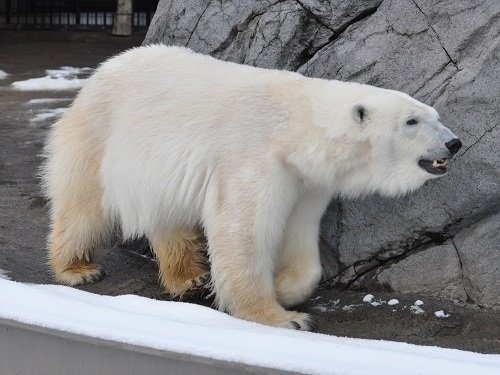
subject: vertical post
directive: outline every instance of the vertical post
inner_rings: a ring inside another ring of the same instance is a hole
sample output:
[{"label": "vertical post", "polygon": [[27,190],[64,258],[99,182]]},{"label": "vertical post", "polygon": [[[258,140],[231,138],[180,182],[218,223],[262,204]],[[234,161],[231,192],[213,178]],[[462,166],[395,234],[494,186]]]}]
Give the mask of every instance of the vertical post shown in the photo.
[{"label": "vertical post", "polygon": [[6,24],[10,24],[11,20],[10,18],[11,8],[11,0],[7,0],[6,3]]},{"label": "vertical post", "polygon": [[80,24],[80,2],[81,1],[77,0],[75,6],[75,23],[78,27]]},{"label": "vertical post", "polygon": [[117,10],[114,18],[114,22],[112,32],[113,35],[127,36],[132,34],[132,0],[117,0]]}]

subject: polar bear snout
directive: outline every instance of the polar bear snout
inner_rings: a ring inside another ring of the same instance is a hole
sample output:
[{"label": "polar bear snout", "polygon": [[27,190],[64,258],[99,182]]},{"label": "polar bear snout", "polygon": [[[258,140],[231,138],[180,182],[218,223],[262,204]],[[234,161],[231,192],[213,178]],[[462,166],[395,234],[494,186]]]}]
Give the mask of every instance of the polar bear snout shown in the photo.
[{"label": "polar bear snout", "polygon": [[462,142],[457,138],[455,138],[450,141],[446,143],[445,144],[445,145],[451,154],[452,156],[456,154],[462,146]]},{"label": "polar bear snout", "polygon": [[447,171],[449,165],[449,161],[459,150],[462,146],[461,141],[457,138],[453,138],[453,139],[445,143],[446,151],[444,148],[440,153],[439,151],[440,156],[426,157],[423,158],[418,161],[418,165],[429,173],[437,176],[444,175]]}]

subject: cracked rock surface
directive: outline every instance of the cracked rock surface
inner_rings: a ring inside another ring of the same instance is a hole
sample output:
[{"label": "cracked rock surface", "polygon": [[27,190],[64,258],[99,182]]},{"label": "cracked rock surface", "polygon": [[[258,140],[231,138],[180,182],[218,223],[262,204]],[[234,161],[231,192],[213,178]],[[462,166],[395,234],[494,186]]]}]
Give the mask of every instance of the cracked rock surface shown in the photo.
[{"label": "cracked rock surface", "polygon": [[333,201],[324,217],[320,242],[324,267],[324,277],[330,284],[354,287],[378,286],[404,292],[425,293],[500,310],[500,287],[497,274],[500,264],[500,3],[496,0],[364,0],[237,1],[193,0],[180,1],[162,0],[144,42],[186,46],[196,51],[222,59],[261,67],[294,70],[313,77],[354,81],[402,91],[436,108],[440,113],[443,123],[451,128],[463,141],[464,147],[457,156],[447,177],[430,181],[416,193],[395,200],[375,196],[355,201]]}]

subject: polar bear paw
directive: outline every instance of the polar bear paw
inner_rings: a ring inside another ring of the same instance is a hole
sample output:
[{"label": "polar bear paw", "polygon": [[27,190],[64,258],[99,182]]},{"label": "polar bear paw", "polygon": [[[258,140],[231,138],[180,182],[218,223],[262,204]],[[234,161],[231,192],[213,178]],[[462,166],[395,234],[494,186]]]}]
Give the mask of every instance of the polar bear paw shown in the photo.
[{"label": "polar bear paw", "polygon": [[306,331],[314,330],[316,326],[312,317],[308,314],[295,311],[288,311],[283,309],[271,311],[267,311],[263,308],[259,313],[255,313],[241,316],[240,314],[236,314],[236,316],[240,315],[241,318],[262,324],[277,327],[299,330]]},{"label": "polar bear paw", "polygon": [[208,288],[210,282],[211,276],[210,272],[206,271],[193,278],[180,282],[179,281],[174,283],[171,281],[169,285],[166,289],[166,292],[174,298],[178,298],[180,300],[184,299],[185,297],[190,298],[204,293]]},{"label": "polar bear paw", "polygon": [[55,279],[59,282],[63,284],[73,286],[86,284],[93,283],[97,282],[103,279],[105,275],[104,269],[100,266],[92,263],[85,263],[72,266],[63,271],[55,273]]},{"label": "polar bear paw", "polygon": [[196,290],[204,288],[208,285],[211,276],[209,271],[191,280],[187,281],[188,290]]},{"label": "polar bear paw", "polygon": [[289,328],[297,330],[308,331],[313,331],[316,327],[315,321],[313,320],[312,316],[306,313],[302,313],[291,311],[291,317],[277,325],[279,327]]}]

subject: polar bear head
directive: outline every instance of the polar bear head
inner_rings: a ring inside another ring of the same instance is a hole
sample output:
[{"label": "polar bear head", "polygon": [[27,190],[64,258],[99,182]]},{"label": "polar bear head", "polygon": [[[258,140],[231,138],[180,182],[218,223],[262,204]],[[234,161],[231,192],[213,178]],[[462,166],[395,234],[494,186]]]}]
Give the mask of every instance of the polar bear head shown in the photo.
[{"label": "polar bear head", "polygon": [[[331,181],[340,195],[356,196],[376,192],[388,196],[397,196],[419,188],[428,180],[446,174],[450,159],[461,148],[461,143],[457,136],[441,123],[437,111],[405,94],[397,91],[378,88],[366,85],[336,83],[343,88],[341,97],[338,95],[339,87],[335,88],[335,100],[328,105],[328,95],[322,97],[320,107],[316,107],[315,124],[322,130],[321,136],[329,142],[330,160],[336,160],[335,171],[331,171],[336,177]],[[319,108],[321,115],[316,115]]]}]

